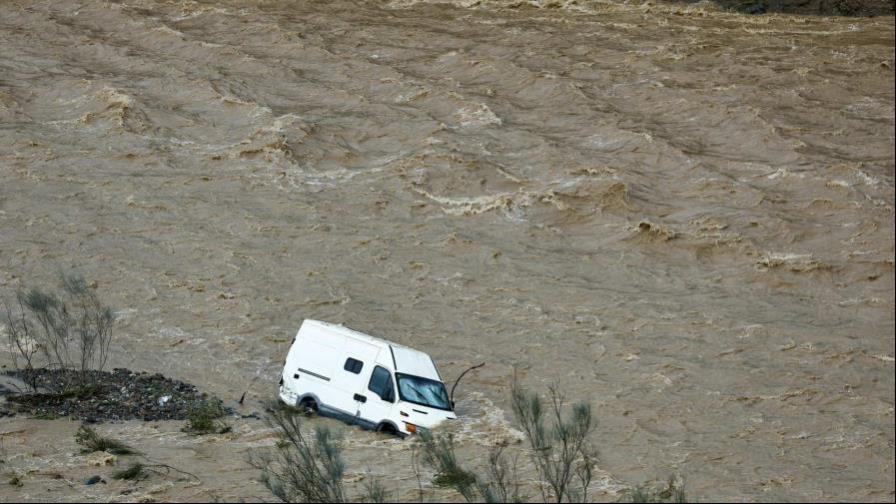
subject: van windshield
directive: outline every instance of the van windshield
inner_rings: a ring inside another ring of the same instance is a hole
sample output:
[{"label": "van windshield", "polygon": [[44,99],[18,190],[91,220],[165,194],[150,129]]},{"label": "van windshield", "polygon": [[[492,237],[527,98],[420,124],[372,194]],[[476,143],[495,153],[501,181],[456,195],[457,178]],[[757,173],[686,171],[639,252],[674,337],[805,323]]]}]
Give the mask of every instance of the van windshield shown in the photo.
[{"label": "van windshield", "polygon": [[396,373],[398,388],[401,400],[434,408],[448,411],[452,410],[446,389],[442,382],[415,376]]}]

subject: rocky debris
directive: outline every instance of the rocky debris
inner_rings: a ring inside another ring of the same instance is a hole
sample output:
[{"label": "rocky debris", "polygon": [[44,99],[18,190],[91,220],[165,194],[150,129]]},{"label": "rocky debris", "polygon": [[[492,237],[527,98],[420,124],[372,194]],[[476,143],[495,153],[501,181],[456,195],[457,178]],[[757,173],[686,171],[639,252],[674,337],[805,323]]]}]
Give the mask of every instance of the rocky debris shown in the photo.
[{"label": "rocky debris", "polygon": [[[53,383],[71,383],[70,374],[76,371],[41,369],[31,371],[38,374],[37,381],[41,392],[12,394],[6,397],[6,405],[0,404],[0,411],[27,413],[37,418],[48,418],[68,417],[90,423],[112,420],[142,419],[147,421],[164,420],[186,420],[190,410],[200,403],[209,402],[221,406],[220,410],[226,414],[232,413],[230,409],[224,408],[221,400],[201,392],[193,385],[166,377],[157,373],[134,372],[127,369],[118,368],[111,371],[91,371],[86,382],[92,384],[79,390],[61,393],[48,393],[47,390],[53,390]],[[22,371],[11,371],[6,374],[16,378],[21,378]]]},{"label": "rocky debris", "polygon": [[105,479],[104,481],[99,475],[94,475],[89,478],[85,481],[85,485],[93,485],[99,483],[105,483]]}]

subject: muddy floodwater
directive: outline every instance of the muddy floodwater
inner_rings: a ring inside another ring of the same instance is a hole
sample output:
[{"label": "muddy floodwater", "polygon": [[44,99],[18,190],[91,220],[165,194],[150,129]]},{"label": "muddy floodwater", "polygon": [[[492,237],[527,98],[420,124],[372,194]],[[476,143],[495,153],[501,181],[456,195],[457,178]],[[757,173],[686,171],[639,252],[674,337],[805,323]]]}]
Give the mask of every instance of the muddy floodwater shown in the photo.
[{"label": "muddy floodwater", "polygon": [[[0,289],[7,297],[23,286],[52,285],[55,271],[78,268],[120,315],[112,365],[170,375],[215,394],[248,415],[274,396],[288,344],[304,317],[337,322],[429,352],[449,382],[470,364],[488,363],[459,386],[458,439],[468,465],[481,465],[489,445],[516,437],[506,388],[516,368],[522,382],[540,391],[555,383],[570,400],[587,400],[596,410],[600,473],[590,491],[598,500],[619,500],[628,486],[681,474],[693,499],[894,501],[894,19],[727,13],[706,2],[689,6],[568,2],[545,8],[518,2],[387,2],[11,0],[0,2]],[[19,417],[0,419],[0,500],[189,500],[270,498],[245,460],[254,448],[275,442],[261,420],[239,419],[230,434],[196,437],[181,433],[178,422],[126,422],[99,427],[155,457],[196,474],[202,482],[155,477],[143,482],[84,486],[85,477],[111,472],[76,452],[76,422]],[[419,499],[409,443],[345,427],[350,484],[375,476],[403,499]],[[424,472],[425,499],[459,497],[430,486]],[[522,455],[519,478],[530,483],[534,473]],[[23,486],[5,484],[15,473]]]}]

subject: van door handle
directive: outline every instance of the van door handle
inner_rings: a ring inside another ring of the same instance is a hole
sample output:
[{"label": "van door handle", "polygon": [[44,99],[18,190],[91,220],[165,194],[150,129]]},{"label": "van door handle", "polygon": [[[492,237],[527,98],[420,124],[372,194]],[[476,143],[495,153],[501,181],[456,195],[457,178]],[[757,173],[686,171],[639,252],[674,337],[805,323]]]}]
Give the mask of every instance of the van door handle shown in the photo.
[{"label": "van door handle", "polygon": [[354,394],[354,400],[355,400],[362,403],[366,403],[367,398],[366,397],[366,396],[358,394]]}]

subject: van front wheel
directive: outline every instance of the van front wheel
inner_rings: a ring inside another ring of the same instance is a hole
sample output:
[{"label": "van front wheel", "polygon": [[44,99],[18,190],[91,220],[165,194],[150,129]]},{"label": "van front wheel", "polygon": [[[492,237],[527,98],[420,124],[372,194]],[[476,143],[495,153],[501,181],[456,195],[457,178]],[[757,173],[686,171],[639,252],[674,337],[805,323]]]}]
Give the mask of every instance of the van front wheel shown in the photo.
[{"label": "van front wheel", "polygon": [[384,423],[379,424],[376,429],[376,432],[382,433],[390,435],[397,435],[399,434],[396,428],[390,423]]},{"label": "van front wheel", "polygon": [[317,413],[319,410],[318,406],[315,400],[311,398],[305,398],[300,401],[298,406],[300,410],[306,413]]}]

